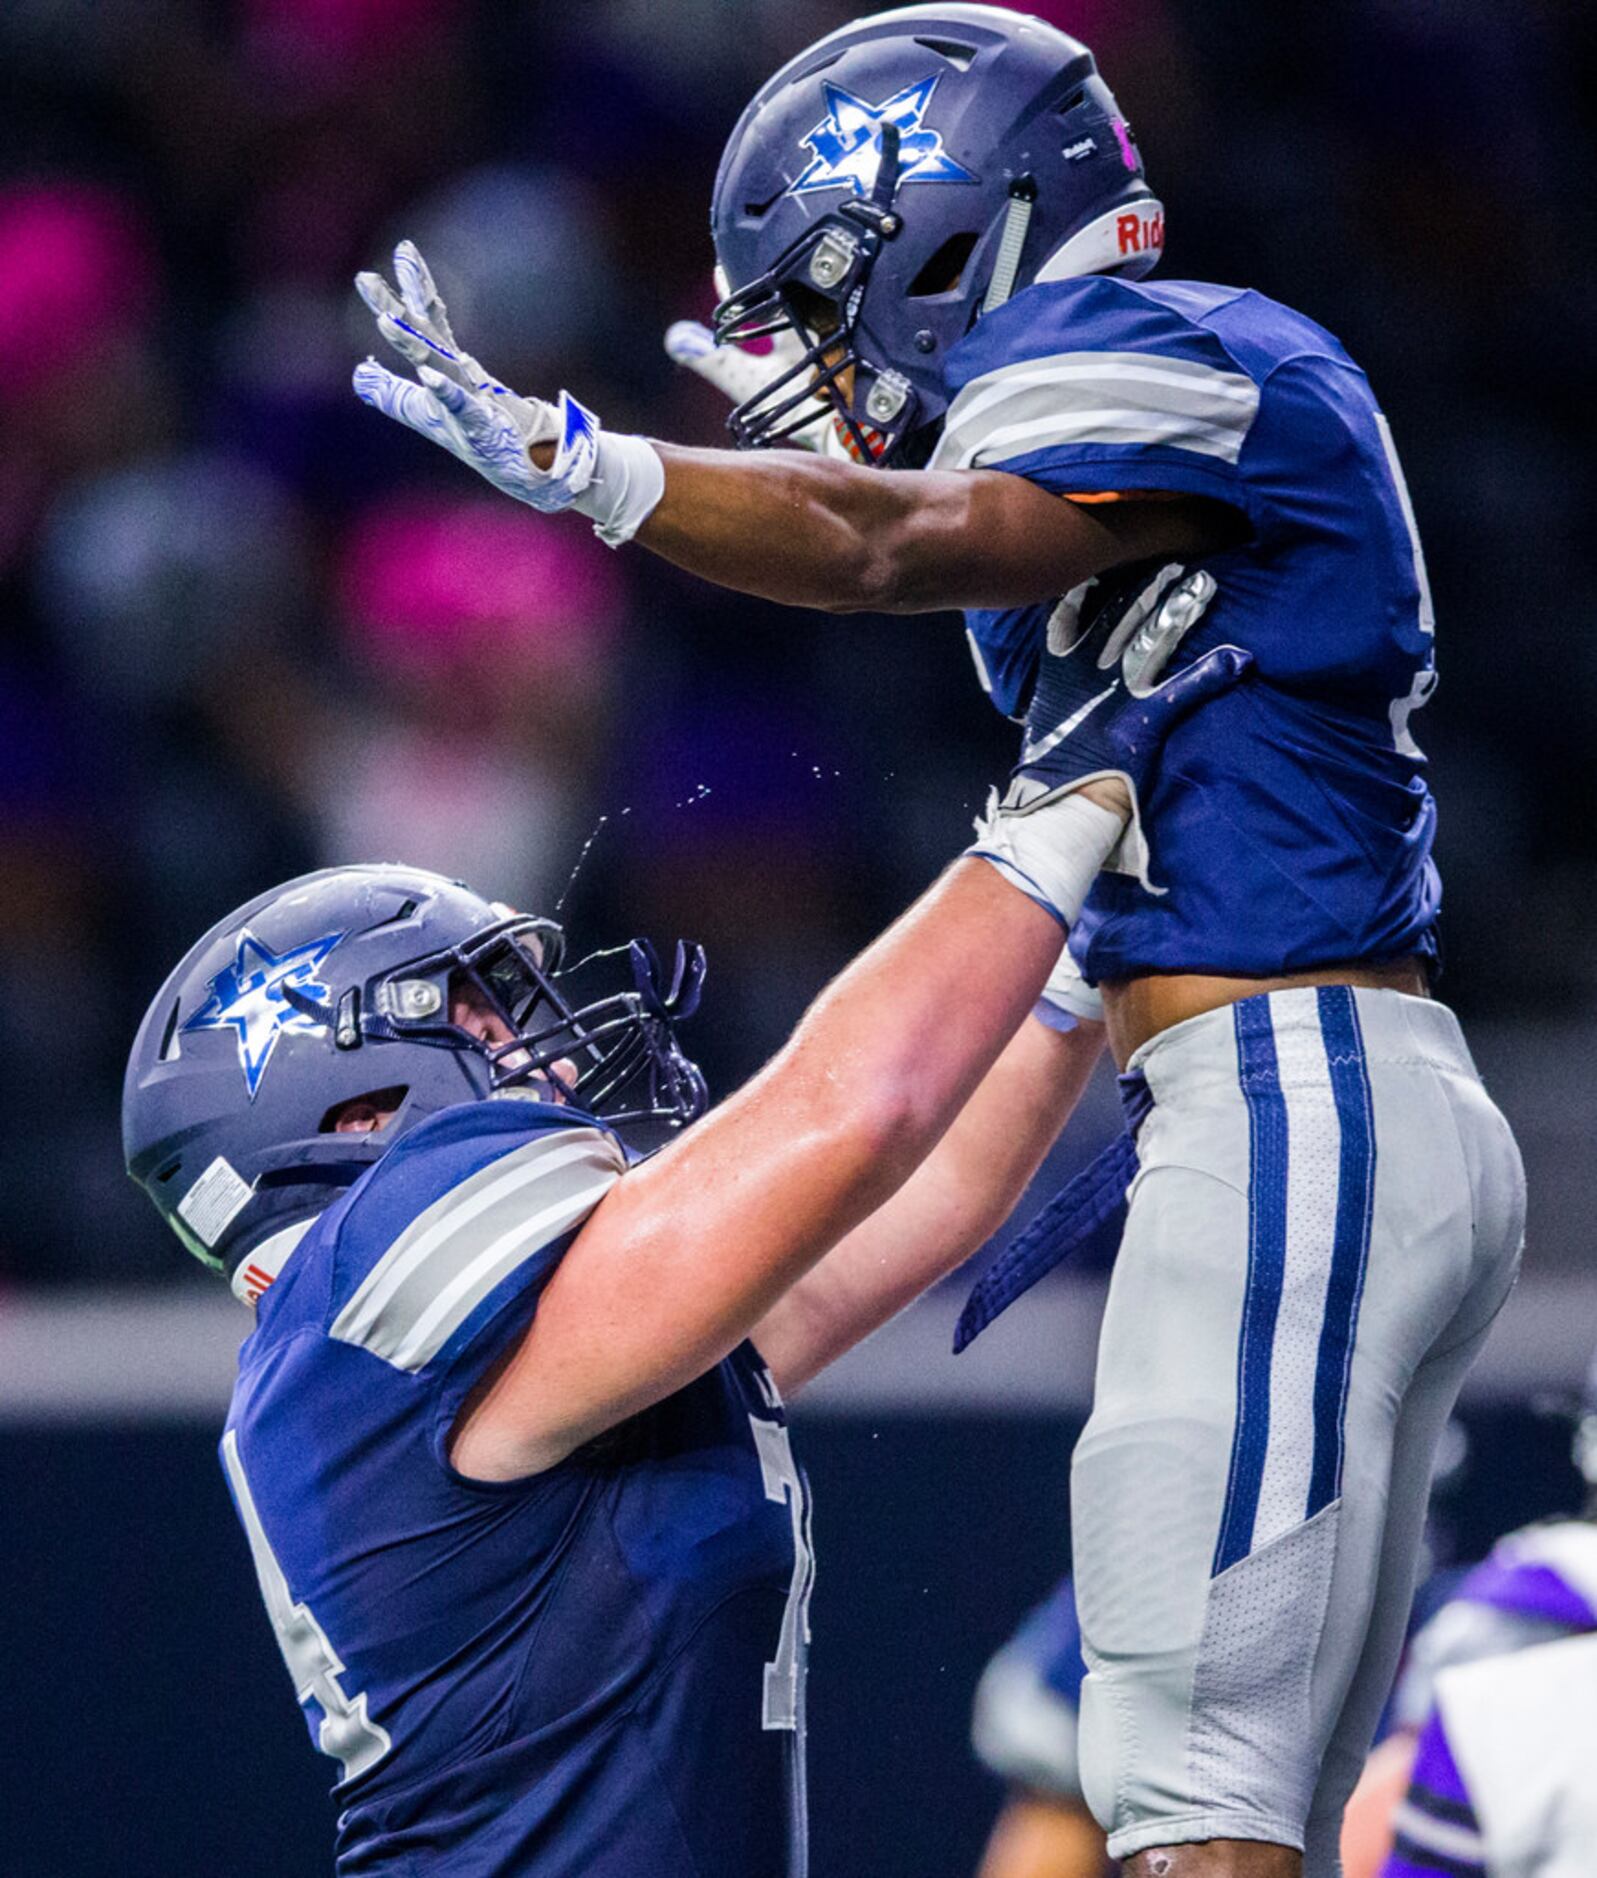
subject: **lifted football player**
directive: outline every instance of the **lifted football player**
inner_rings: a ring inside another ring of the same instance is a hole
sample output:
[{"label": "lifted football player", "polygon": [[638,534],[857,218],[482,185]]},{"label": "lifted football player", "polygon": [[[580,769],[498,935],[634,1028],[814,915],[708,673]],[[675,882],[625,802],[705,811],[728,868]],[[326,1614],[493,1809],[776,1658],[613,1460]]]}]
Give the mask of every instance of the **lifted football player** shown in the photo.
[{"label": "lifted football player", "polygon": [[[776,345],[730,423],[739,445],[821,444],[738,455],[609,434],[578,401],[516,398],[458,348],[415,249],[397,255],[398,289],[361,277],[382,334],[420,379],[362,364],[356,390],[535,509],[584,513],[607,542],[631,541],[727,587],[828,611],[963,609],[984,687],[1038,751],[1089,739],[1126,684],[1113,658],[1145,622],[1187,622],[1193,649],[1235,643],[1253,657],[1252,677],[1171,730],[1158,772],[1073,929],[1070,951],[1101,1004],[1137,1126],[1094,1190],[1137,1174],[1100,1348],[1094,1411],[1073,1460],[1074,1560],[1088,1674],[1081,1693],[1081,1783],[1113,1853],[1138,1875],[1334,1873],[1339,1816],[1362,1762],[1400,1648],[1435,1439],[1516,1270],[1524,1210],[1520,1160],[1449,1011],[1428,998],[1440,894],[1431,856],[1434,810],[1409,720],[1434,686],[1434,623],[1422,554],[1391,434],[1364,374],[1330,333],[1248,289],[1150,281],[1164,233],[1135,140],[1085,47],[1035,20],[982,5],[914,6],[856,22],[820,41],[764,85],[735,130],[717,176],[711,222],[724,285],[714,339]],[[1037,1241],[972,1303],[967,1338],[1072,1240],[1059,1213],[1052,1245]]]}]

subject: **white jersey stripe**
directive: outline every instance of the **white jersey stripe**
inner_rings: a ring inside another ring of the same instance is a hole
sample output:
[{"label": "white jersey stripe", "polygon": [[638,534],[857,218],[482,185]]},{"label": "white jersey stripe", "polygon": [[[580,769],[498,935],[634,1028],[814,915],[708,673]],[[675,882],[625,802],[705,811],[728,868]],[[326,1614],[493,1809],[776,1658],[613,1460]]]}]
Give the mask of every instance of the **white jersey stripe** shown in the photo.
[{"label": "white jersey stripe", "polygon": [[[490,1291],[517,1265],[581,1221],[596,1207],[619,1175],[607,1166],[599,1177],[489,1242],[477,1257],[440,1290],[430,1306],[418,1316],[388,1360],[403,1369],[418,1369],[431,1359]],[[382,1355],[385,1325],[379,1320],[374,1341],[369,1345]]]},{"label": "white jersey stripe", "polygon": [[426,1208],[374,1265],[335,1322],[332,1334],[355,1340],[412,1274],[422,1269],[440,1245],[548,1174],[586,1153],[587,1139],[573,1143],[571,1135],[592,1136],[593,1130],[574,1130],[538,1137],[501,1156]]},{"label": "white jersey stripe", "polygon": [[[574,1127],[536,1137],[497,1159],[426,1208],[380,1257],[334,1321],[329,1334],[398,1363],[400,1350],[428,1346],[432,1355],[503,1274],[581,1219],[625,1169],[624,1155],[611,1137],[595,1129]],[[492,1267],[497,1275],[482,1286],[470,1275]],[[500,1265],[500,1250],[515,1245],[515,1255]],[[457,1315],[448,1300],[471,1299]],[[419,1367],[426,1354],[399,1366]],[[448,1326],[435,1341],[433,1332],[440,1324]]]},{"label": "white jersey stripe", "polygon": [[1484,1864],[1485,1848],[1480,1834],[1466,1826],[1435,1818],[1405,1800],[1398,1805],[1392,1821],[1394,1831],[1428,1853],[1434,1853],[1444,1858]]},{"label": "white jersey stripe", "polygon": [[1042,448],[1097,444],[1132,443],[1161,444],[1236,464],[1244,441],[1242,432],[1178,415],[1164,417],[1120,406],[1070,414],[1052,413],[1029,421],[997,427],[960,451],[954,459],[935,462],[931,467],[960,470],[980,467]]},{"label": "white jersey stripe", "polygon": [[1126,395],[1146,386],[1150,408],[1208,411],[1235,417],[1241,423],[1249,422],[1259,403],[1259,389],[1246,375],[1225,373],[1151,355],[1080,354],[1056,356],[1006,368],[970,382],[958,395],[949,410],[949,427],[962,427],[1008,400],[1038,387],[1054,388],[1074,402],[1102,397],[1104,387]]},{"label": "white jersey stripe", "polygon": [[[1044,428],[1030,432],[1039,448],[1046,442],[1167,441],[1235,461],[1257,414],[1260,393],[1248,376],[1180,359],[1133,353],[1074,353],[1018,362],[971,381],[953,401],[931,468],[971,468],[978,456],[988,459],[1021,421],[1060,420],[1057,440]],[[1157,435],[1107,438],[1080,434],[1092,419],[1119,417],[1122,429],[1127,415],[1160,428]],[[1184,442],[1178,433],[1188,427],[1197,441]]]},{"label": "white jersey stripe", "polygon": [[1269,1391],[1269,1438],[1253,1532],[1254,1550],[1303,1523],[1313,1463],[1315,1385],[1334,1235],[1340,1160],[1340,1130],[1317,1012],[1315,989],[1276,992],[1272,998],[1280,1091],[1287,1113],[1288,1157],[1285,1241],[1280,1305],[1272,1348]]}]

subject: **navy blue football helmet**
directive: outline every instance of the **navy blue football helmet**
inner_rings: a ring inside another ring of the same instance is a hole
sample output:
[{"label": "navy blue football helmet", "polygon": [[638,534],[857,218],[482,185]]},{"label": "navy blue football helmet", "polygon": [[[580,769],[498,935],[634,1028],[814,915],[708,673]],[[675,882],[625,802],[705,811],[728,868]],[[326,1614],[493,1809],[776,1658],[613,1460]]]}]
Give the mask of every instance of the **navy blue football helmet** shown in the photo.
[{"label": "navy blue football helmet", "polygon": [[861,19],[823,38],[768,80],[745,110],[723,155],[714,190],[712,228],[724,297],[714,316],[718,343],[776,337],[793,357],[789,367],[734,411],[728,424],[739,447],[777,444],[815,421],[818,398],[830,405],[849,455],[886,464],[923,462],[944,412],[943,357],[981,314],[1033,280],[1112,271],[1140,278],[1158,263],[1163,242],[1163,209],[1148,190],[1135,141],[1087,47],[1038,19],[990,5],[910,6]]},{"label": "navy blue football helmet", "polygon": [[[230,1276],[264,1241],[322,1210],[416,1123],[442,1108],[504,1092],[561,1097],[610,1123],[682,1125],[704,1110],[703,1077],[677,1045],[673,1026],[696,1007],[704,968],[702,950],[679,945],[669,980],[646,942],[594,955],[563,971],[563,933],[551,920],[510,913],[440,875],[396,865],[367,865],[314,872],[259,896],[214,926],[168,977],[143,1020],[126,1071],[122,1118],[127,1167],[191,1253]],[[472,1002],[496,1013],[510,1040],[487,1042],[451,1021],[454,996],[468,987]],[[345,1103],[373,1095],[395,1112],[379,1133],[335,1132],[334,1120]],[[619,962],[630,967],[626,989],[600,990]]]}]

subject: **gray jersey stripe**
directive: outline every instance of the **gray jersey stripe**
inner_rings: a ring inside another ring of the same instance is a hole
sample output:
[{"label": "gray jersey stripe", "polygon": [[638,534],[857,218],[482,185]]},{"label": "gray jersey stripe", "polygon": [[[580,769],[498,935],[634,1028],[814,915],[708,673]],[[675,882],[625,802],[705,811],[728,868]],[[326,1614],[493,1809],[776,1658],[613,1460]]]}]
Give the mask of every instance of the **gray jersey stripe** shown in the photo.
[{"label": "gray jersey stripe", "polygon": [[948,422],[955,427],[963,426],[1017,396],[1042,387],[1055,387],[1061,399],[1102,402],[1108,397],[1148,404],[1150,408],[1233,415],[1244,423],[1258,406],[1258,388],[1249,377],[1149,355],[1060,355],[984,376],[965,387],[950,408]]},{"label": "gray jersey stripe", "polygon": [[606,1165],[596,1170],[590,1167],[588,1182],[565,1193],[560,1200],[507,1230],[481,1250],[477,1257],[453,1278],[411,1324],[391,1359],[398,1367],[416,1370],[432,1359],[481,1301],[519,1264],[584,1220],[620,1176],[614,1167]]},{"label": "gray jersey stripe", "polygon": [[540,1136],[502,1155],[425,1209],[374,1265],[333,1326],[334,1335],[357,1335],[373,1316],[415,1271],[423,1267],[439,1243],[538,1179],[550,1166],[559,1167],[573,1158],[595,1131],[576,1129]]},{"label": "gray jersey stripe", "polygon": [[[382,1255],[332,1325],[330,1335],[396,1362],[423,1320],[443,1322],[450,1307],[434,1310],[446,1296],[471,1298],[432,1345],[432,1354],[507,1270],[568,1229],[595,1205],[626,1165],[614,1140],[592,1128],[574,1128],[540,1137],[497,1159],[425,1210]],[[476,1288],[468,1273],[487,1256],[497,1272],[488,1284]],[[515,1250],[501,1263],[500,1248]]]},{"label": "gray jersey stripe", "polygon": [[1244,432],[1182,416],[1165,417],[1121,407],[1086,410],[1071,416],[1052,413],[994,428],[967,445],[952,461],[944,459],[938,467],[960,469],[978,467],[1049,446],[1120,443],[1160,443],[1234,463],[1238,460],[1244,440]]},{"label": "gray jersey stripe", "polygon": [[[1064,354],[1007,367],[971,382],[953,402],[931,468],[970,468],[979,455],[988,459],[1020,426],[1031,423],[1032,449],[1053,440],[1050,421],[1058,425],[1057,442],[1164,441],[1236,460],[1258,410],[1259,390],[1250,378],[1185,361],[1138,354]],[[1120,418],[1112,438],[1087,435],[1089,419]],[[1151,427],[1148,437],[1127,437],[1127,422]]]}]

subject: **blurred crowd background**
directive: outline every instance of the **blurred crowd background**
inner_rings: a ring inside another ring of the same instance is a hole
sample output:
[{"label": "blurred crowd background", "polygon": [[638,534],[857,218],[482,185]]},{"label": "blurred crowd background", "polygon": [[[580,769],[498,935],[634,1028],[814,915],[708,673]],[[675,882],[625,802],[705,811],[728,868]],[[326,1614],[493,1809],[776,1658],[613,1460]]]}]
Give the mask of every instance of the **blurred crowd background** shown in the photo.
[{"label": "blurred crowd background", "polygon": [[[279,1876],[325,1865],[324,1771],[305,1750],[214,1461],[217,1399],[243,1317],[172,1241],[121,1171],[121,1069],[141,1011],[176,958],[216,917],[298,870],[366,858],[409,859],[569,922],[576,951],[638,933],[706,941],[712,976],[689,1041],[723,1094],[781,1041],[809,996],[947,861],[1015,739],[980,696],[955,617],[838,620],[727,596],[494,496],[448,458],[360,406],[348,383],[373,334],[349,281],[411,235],[432,261],[464,341],[513,386],[576,392],[616,427],[717,443],[725,406],[661,352],[664,327],[713,304],[707,206],[720,145],[754,87],[795,50],[870,5],[840,0],[8,0],[0,8],[0,1350],[0,1584],[21,1621],[6,1660],[0,1800],[7,1878]],[[1096,47],[1168,208],[1168,273],[1250,284],[1321,319],[1367,368],[1394,426],[1430,559],[1443,683],[1415,728],[1433,760],[1446,891],[1444,985],[1526,1150],[1532,1196],[1527,1280],[1484,1357],[1434,1561],[1472,1557],[1517,1520],[1578,1502],[1566,1423],[1534,1398],[1579,1376],[1597,1321],[1592,1073],[1597,1063],[1597,528],[1593,527],[1596,11],[1583,1],[1035,0],[1034,9]],[[947,1330],[877,1340],[799,1407],[824,1530],[813,1686],[816,1871],[894,1878],[972,1868],[997,1796],[965,1745],[969,1698],[983,1659],[1066,1560],[1065,1462],[1090,1368],[1089,1286],[1063,1281],[959,1367],[941,1359]],[[1095,1091],[1040,1188],[1119,1126],[1112,1088]],[[211,1316],[228,1320],[195,1394],[177,1360]]]},{"label": "blurred crowd background", "polygon": [[[576,949],[640,932],[705,940],[713,975],[694,1043],[722,1093],[777,1044],[810,994],[952,854],[1013,739],[977,692],[955,619],[829,619],[727,596],[509,504],[353,399],[348,377],[372,336],[349,279],[409,234],[431,259],[464,340],[514,386],[574,389],[614,426],[715,443],[724,409],[661,353],[665,325],[712,305],[707,203],[720,145],[753,87],[819,32],[872,8],[839,0],[217,0],[7,0],[0,39],[0,1283],[183,1282],[192,1274],[122,1175],[116,1124],[121,1066],[139,1014],[169,966],[211,920],[297,870],[363,858],[410,859],[571,922]],[[1489,1041],[1487,1066],[1523,1133],[1569,1145],[1597,1032],[1597,649],[1590,427],[1597,406],[1591,127],[1582,103],[1597,93],[1597,17],[1578,1],[1354,0],[1303,10],[1260,0],[1040,0],[1034,9],[1095,46],[1169,210],[1168,273],[1249,283],[1322,319],[1366,366],[1394,424],[1430,557],[1444,682],[1420,724],[1441,801],[1447,995]],[[1549,1258],[1580,1255],[1592,1174],[1567,1152],[1537,1198]]]}]

